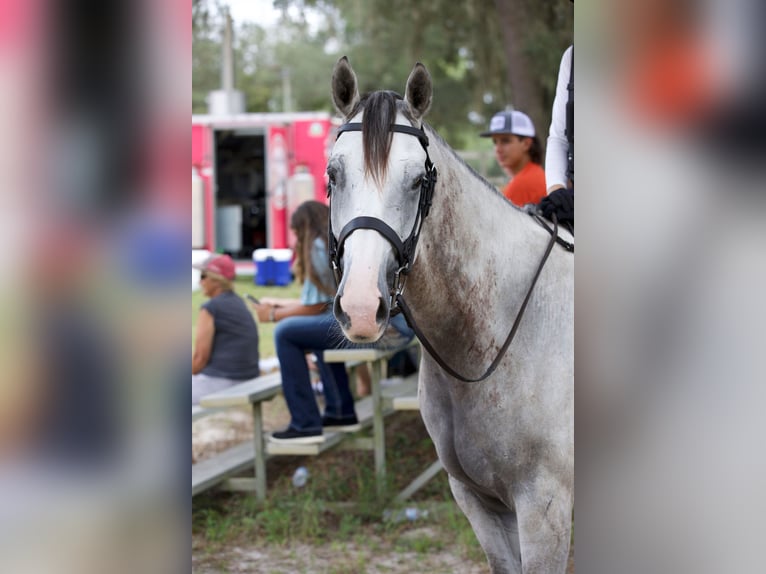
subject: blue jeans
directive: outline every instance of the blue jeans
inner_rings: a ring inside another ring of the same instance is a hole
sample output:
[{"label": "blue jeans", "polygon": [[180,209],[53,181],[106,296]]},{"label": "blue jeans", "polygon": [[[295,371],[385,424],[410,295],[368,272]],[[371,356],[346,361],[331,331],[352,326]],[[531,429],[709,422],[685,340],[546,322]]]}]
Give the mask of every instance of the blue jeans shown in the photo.
[{"label": "blue jeans", "polygon": [[[330,310],[318,315],[288,317],[278,322],[274,332],[276,350],[280,365],[283,393],[291,415],[290,428],[301,431],[322,431],[321,417],[311,384],[309,370],[304,356],[308,352],[314,352],[322,381],[325,400],[325,414],[336,418],[345,419],[355,417],[354,401],[344,363],[324,363],[323,350],[354,347],[344,337]],[[376,346],[385,348],[403,344],[412,338],[413,334],[400,315],[391,321],[390,329]]]}]

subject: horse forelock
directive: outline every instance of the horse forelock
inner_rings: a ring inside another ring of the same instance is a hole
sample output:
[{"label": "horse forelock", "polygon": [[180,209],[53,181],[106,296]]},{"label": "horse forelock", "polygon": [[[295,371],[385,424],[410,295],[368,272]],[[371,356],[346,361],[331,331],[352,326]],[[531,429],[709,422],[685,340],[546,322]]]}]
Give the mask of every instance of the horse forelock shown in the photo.
[{"label": "horse forelock", "polygon": [[351,117],[364,110],[362,123],[364,165],[365,175],[371,177],[379,186],[386,176],[393,134],[391,127],[395,123],[398,112],[402,112],[409,121],[414,123],[414,119],[399,94],[391,91],[379,91],[365,95],[351,115]]}]

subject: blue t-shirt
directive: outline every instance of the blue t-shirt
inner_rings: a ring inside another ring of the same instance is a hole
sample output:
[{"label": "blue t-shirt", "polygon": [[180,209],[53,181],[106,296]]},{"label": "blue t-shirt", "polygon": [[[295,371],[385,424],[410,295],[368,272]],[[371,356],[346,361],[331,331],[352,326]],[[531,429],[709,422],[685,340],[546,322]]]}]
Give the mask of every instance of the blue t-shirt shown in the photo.
[{"label": "blue t-shirt", "polygon": [[211,313],[214,320],[215,332],[210,359],[201,372],[209,376],[220,377],[236,380],[244,380],[259,376],[259,343],[257,327],[253,317],[242,298],[231,291],[226,291],[204,303],[201,307]]},{"label": "blue t-shirt", "polygon": [[[324,243],[320,238],[316,238],[312,244],[311,255],[311,263],[316,272],[321,278],[323,283],[329,285],[334,285],[334,278],[332,270],[329,264],[328,254]],[[333,299],[335,295],[328,295],[322,292],[307,276],[304,280],[301,295],[301,303],[304,305],[313,305],[321,303],[330,303]]]}]

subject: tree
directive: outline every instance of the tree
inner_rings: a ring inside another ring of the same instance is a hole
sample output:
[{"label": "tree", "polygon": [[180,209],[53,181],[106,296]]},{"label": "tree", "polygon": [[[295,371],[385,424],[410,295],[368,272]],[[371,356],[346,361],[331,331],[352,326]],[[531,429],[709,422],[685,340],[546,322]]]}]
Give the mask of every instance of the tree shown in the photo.
[{"label": "tree", "polygon": [[312,32],[305,20],[293,21],[283,17],[277,30],[266,30],[257,25],[245,24],[237,29],[236,52],[238,63],[237,87],[245,93],[248,111],[283,111],[285,101],[284,89],[289,81],[292,110],[331,110],[331,103],[329,85],[329,73],[336,58],[333,54],[328,54],[325,49],[329,37],[325,31]]},{"label": "tree", "polygon": [[571,42],[572,20],[571,4],[562,0],[494,0],[502,33],[506,64],[507,84],[512,94],[515,106],[529,114],[540,134],[546,133],[550,122],[550,113],[555,92],[558,67],[562,53]]},{"label": "tree", "polygon": [[[296,110],[330,110],[329,74],[336,57],[326,52],[326,43],[334,33],[323,29],[315,33],[310,28],[305,18],[300,17],[292,19],[284,13],[277,28],[268,30],[256,24],[234,22],[235,88],[245,93],[246,109],[250,112],[284,111],[285,98],[283,74],[289,74],[292,108]],[[193,113],[206,113],[208,92],[221,88],[222,31],[224,24],[224,9],[219,0],[194,0],[192,15],[193,37]]]},{"label": "tree", "polygon": [[[267,31],[253,24],[235,24],[237,75],[236,86],[245,93],[248,111],[278,111],[283,109],[283,71],[288,69],[294,110],[330,110],[329,80],[332,67],[339,56],[347,54],[358,71],[361,91],[385,88],[402,92],[407,75],[416,61],[425,63],[432,75],[436,97],[428,120],[453,146],[480,145],[476,136],[493,113],[510,105],[530,114],[545,143],[561,53],[572,42],[572,8],[568,0],[435,0],[419,3],[407,0],[274,0],[274,5],[284,11],[278,27]],[[205,95],[220,85],[220,2],[216,0],[193,0],[194,49],[194,111],[205,111]],[[318,30],[310,27],[304,14],[309,8],[324,16]]]},{"label": "tree", "polygon": [[435,0],[425,3],[415,3],[410,0],[275,0],[275,6],[312,7],[339,14],[345,25],[337,30],[339,41],[352,62],[364,62],[359,66],[361,89],[403,89],[403,79],[417,60],[425,63],[433,76],[435,97],[429,120],[454,146],[460,146],[478,130],[469,119],[482,123],[494,112],[509,105],[529,113],[541,134],[547,131],[560,58],[572,38],[572,5],[564,0]]},{"label": "tree", "polygon": [[221,32],[223,21],[221,16],[222,12],[218,1],[194,0],[192,7],[192,105],[193,113],[207,113],[207,94],[220,86]]}]

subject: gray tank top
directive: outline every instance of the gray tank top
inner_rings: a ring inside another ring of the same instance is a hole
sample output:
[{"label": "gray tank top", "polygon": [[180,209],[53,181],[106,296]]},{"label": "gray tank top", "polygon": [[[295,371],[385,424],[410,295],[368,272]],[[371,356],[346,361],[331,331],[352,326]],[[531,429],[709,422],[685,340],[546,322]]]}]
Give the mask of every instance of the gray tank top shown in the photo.
[{"label": "gray tank top", "polygon": [[259,342],[257,326],[251,313],[242,299],[233,292],[229,291],[221,294],[204,303],[201,307],[211,313],[214,320],[215,332],[210,360],[201,372],[209,376],[222,377],[237,380],[249,379],[259,375]]}]

